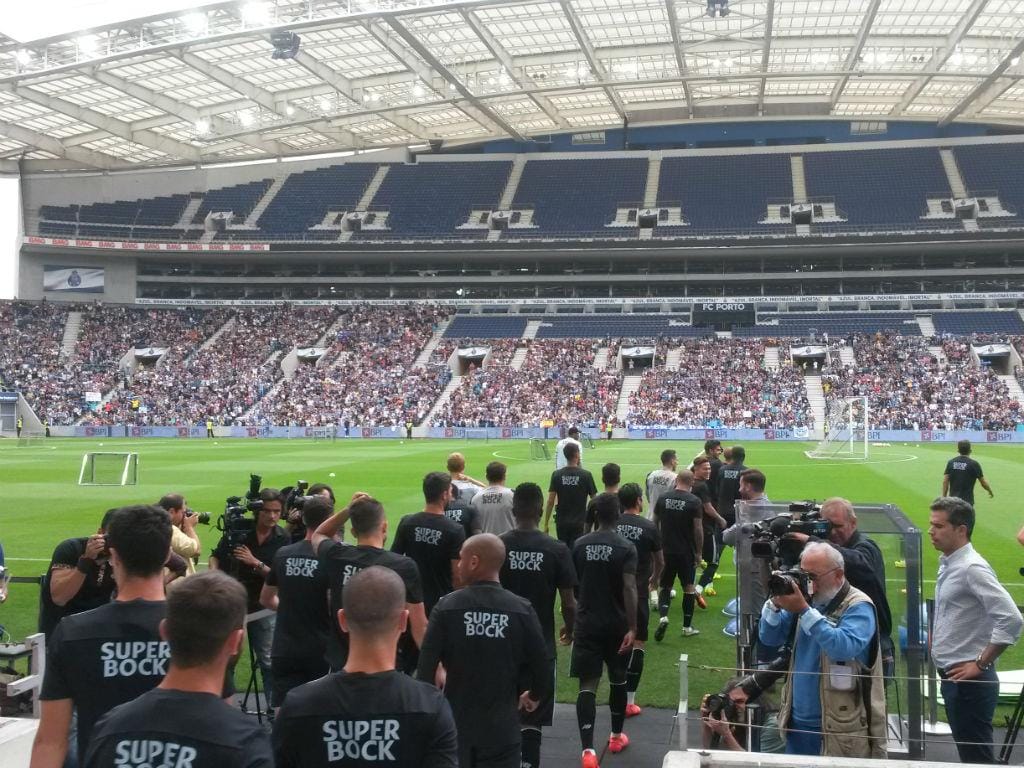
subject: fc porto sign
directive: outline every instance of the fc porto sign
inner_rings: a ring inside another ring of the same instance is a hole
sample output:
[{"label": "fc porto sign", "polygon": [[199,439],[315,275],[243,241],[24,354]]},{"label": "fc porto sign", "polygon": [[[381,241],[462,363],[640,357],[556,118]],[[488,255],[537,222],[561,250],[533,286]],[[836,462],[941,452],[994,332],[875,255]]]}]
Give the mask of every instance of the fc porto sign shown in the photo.
[{"label": "fc porto sign", "polygon": [[732,330],[734,326],[749,326],[755,324],[756,312],[755,304],[743,301],[708,301],[695,303],[692,308],[693,320],[693,325],[699,327],[711,327],[715,330],[724,331]]}]

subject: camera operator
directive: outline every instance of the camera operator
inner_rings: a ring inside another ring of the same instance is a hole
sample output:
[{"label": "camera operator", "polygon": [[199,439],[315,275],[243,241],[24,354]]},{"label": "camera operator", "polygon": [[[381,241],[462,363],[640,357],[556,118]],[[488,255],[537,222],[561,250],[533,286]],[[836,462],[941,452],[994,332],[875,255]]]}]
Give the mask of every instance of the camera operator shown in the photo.
[{"label": "camera operator", "polygon": [[[278,524],[283,508],[283,500],[279,491],[273,488],[264,488],[258,492],[258,502],[263,502],[255,513],[255,524],[246,534],[240,545],[231,548],[231,534],[226,531],[211,555],[209,565],[211,569],[223,570],[237,579],[246,587],[248,598],[247,610],[251,613],[261,610],[259,599],[263,584],[277,550],[288,543],[288,536]],[[271,651],[276,616],[270,616],[247,623],[248,640],[258,660],[264,685],[264,692],[268,703],[273,697],[273,681],[271,665]]]},{"label": "camera operator", "polygon": [[[891,610],[886,596],[884,559],[877,543],[860,533],[857,527],[857,519],[852,503],[843,498],[835,497],[822,502],[820,510],[821,517],[832,525],[828,540],[842,554],[846,576],[852,586],[865,593],[874,603],[877,618],[884,672],[887,678],[893,676],[895,669],[895,651],[891,636],[892,628]],[[804,542],[821,540],[803,533],[789,533],[788,537]]]},{"label": "camera operator", "polygon": [[[285,530],[293,544],[307,539],[307,530],[303,520],[303,505],[308,498],[321,497],[328,499],[332,507],[336,501],[332,487],[324,483],[316,483],[309,485],[304,481],[299,481],[289,494],[284,493],[290,489],[284,489],[281,494],[286,495],[285,502]],[[344,533],[343,527],[338,533],[343,539]]]},{"label": "camera operator", "polygon": [[793,650],[783,691],[779,721],[786,734],[786,753],[791,754],[884,758],[886,754],[886,706],[874,608],[869,597],[846,581],[842,554],[828,543],[814,542],[805,546],[800,557],[800,569],[773,573],[768,585],[770,596],[763,607],[758,632],[763,645],[779,647],[793,639]]},{"label": "camera operator", "polygon": [[765,753],[785,753],[785,743],[781,736],[778,723],[778,709],[774,701],[764,694],[755,681],[755,674],[745,678],[729,680],[719,694],[704,695],[700,708],[702,740],[704,748],[746,751],[747,733],[747,705],[756,702],[764,714],[760,724],[759,747],[757,751]]},{"label": "camera operator", "polygon": [[166,494],[159,500],[158,505],[168,513],[172,523],[172,533],[171,548],[173,552],[183,558],[186,564],[186,575],[192,575],[196,572],[195,565],[201,550],[201,545],[195,527],[199,520],[199,515],[189,509],[183,496],[179,494]]},{"label": "camera operator", "polygon": [[260,596],[261,605],[277,612],[271,655],[274,677],[272,708],[279,708],[289,690],[327,674],[329,667],[324,657],[331,623],[328,605],[328,586],[326,570],[313,548],[312,539],[317,529],[334,511],[329,497],[313,496],[302,505],[302,521],[306,535],[302,541],[282,547],[277,550]]},{"label": "camera operator", "polygon": [[39,631],[46,634],[48,639],[62,618],[98,607],[111,601],[115,586],[104,535],[114,510],[107,510],[96,533],[91,536],[68,539],[58,544],[53,553],[48,571],[41,587],[39,623]]}]

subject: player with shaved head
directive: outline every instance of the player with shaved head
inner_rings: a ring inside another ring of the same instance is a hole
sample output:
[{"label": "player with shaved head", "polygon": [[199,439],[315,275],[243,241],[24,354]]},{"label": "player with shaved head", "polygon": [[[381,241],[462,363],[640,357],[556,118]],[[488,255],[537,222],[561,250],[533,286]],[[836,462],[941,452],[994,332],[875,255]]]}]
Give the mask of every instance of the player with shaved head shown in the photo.
[{"label": "player with shaved head", "polygon": [[442,598],[433,609],[420,655],[417,677],[441,684],[454,712],[458,730],[460,768],[520,768],[521,744],[518,709],[534,710],[553,684],[538,616],[528,601],[502,588],[498,577],[507,552],[499,537],[485,533],[470,537],[462,546],[458,566],[460,582],[467,586]]}]

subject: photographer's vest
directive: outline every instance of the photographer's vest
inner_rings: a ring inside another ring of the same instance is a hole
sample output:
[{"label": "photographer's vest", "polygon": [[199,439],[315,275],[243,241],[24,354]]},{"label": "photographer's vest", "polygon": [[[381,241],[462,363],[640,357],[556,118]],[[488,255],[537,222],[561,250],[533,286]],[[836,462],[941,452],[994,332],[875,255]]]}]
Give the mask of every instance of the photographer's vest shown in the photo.
[{"label": "photographer's vest", "polygon": [[[832,662],[824,652],[820,654],[819,696],[821,704],[822,755],[862,758],[885,758],[887,754],[887,740],[886,703],[876,619],[876,631],[868,654],[869,662],[866,666],[855,660],[845,662],[853,676],[852,690],[837,690],[832,687],[830,674]],[[826,620],[836,625],[843,614],[852,606],[859,603],[871,603],[870,598],[847,582],[836,597],[822,612]],[[780,728],[785,731],[791,716],[793,675],[789,674],[783,687],[779,721]],[[795,634],[792,651],[795,657],[797,646],[802,639],[799,629]]]}]

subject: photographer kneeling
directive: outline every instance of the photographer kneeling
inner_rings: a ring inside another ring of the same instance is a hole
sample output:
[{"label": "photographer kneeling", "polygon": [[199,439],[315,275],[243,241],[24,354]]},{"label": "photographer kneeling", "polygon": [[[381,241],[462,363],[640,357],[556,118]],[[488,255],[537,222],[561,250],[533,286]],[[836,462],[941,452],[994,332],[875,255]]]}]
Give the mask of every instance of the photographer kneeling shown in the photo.
[{"label": "photographer kneeling", "polygon": [[701,727],[704,748],[738,751],[746,751],[747,735],[747,705],[755,703],[761,708],[763,715],[760,723],[753,723],[752,727],[760,729],[759,747],[756,751],[767,753],[785,753],[785,745],[778,724],[778,707],[762,692],[779,677],[781,673],[763,670],[741,679],[731,679],[720,693],[705,695],[701,703]]},{"label": "photographer kneeling", "polygon": [[884,758],[886,754],[886,706],[875,609],[869,597],[846,582],[842,555],[829,544],[817,542],[806,545],[800,557],[800,569],[773,573],[768,583],[769,599],[764,603],[759,626],[759,640],[767,646],[784,646],[792,636],[792,652],[788,677],[783,689],[779,723],[786,736],[786,753],[845,757]]}]

